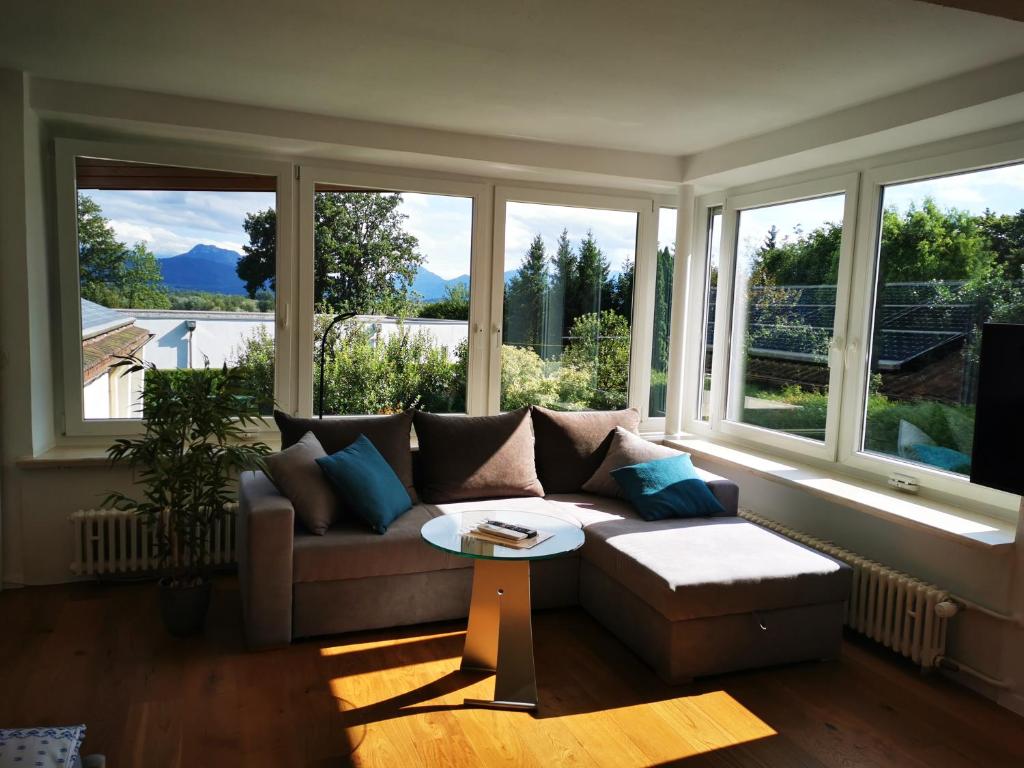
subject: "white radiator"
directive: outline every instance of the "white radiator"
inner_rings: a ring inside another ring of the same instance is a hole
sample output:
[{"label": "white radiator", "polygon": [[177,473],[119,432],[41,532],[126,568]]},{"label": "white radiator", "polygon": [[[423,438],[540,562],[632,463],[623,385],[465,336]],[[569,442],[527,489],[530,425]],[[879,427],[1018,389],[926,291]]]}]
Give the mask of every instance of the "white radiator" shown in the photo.
[{"label": "white radiator", "polygon": [[957,612],[957,605],[951,601],[949,593],[935,586],[827,542],[789,528],[742,508],[739,513],[743,518],[822,552],[851,566],[853,570],[853,585],[846,618],[846,625],[927,668],[936,667],[945,653],[948,619]]},{"label": "white radiator", "polygon": [[[73,512],[69,518],[73,531],[73,542],[71,570],[76,575],[84,576],[154,572],[159,564],[155,556],[154,533],[148,523],[131,512],[108,509],[89,509]],[[228,504],[226,515],[214,524],[208,544],[210,563],[215,566],[236,563],[235,542],[235,504]]]}]

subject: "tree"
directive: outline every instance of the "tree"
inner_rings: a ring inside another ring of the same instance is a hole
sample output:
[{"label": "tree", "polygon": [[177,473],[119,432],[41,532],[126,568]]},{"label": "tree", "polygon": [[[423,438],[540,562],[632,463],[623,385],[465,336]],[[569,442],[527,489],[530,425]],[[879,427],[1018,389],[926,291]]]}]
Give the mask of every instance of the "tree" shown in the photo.
[{"label": "tree", "polygon": [[112,308],[166,308],[170,306],[168,295],[162,284],[162,274],[156,257],[140,241],[130,248],[118,240],[107,219],[102,214],[102,209],[94,200],[80,193],[77,200],[80,283],[81,297]]},{"label": "tree", "polygon": [[574,320],[583,315],[597,311],[610,304],[610,291],[608,287],[610,267],[607,260],[593,236],[592,231],[588,231],[586,236],[581,242],[577,257],[576,279],[566,301],[566,316]]},{"label": "tree", "polygon": [[654,303],[654,329],[652,353],[652,368],[657,371],[667,371],[668,360],[674,264],[674,256],[669,247],[665,246],[657,254]]},{"label": "tree", "polygon": [[570,333],[571,341],[562,358],[562,364],[585,372],[591,391],[589,406],[597,409],[625,408],[628,391],[630,339],[630,328],[627,320],[613,311],[606,310],[599,313],[589,313],[576,318]]},{"label": "tree", "polygon": [[763,244],[754,255],[751,267],[751,283],[758,285],[834,285],[837,281],[842,231],[842,223],[826,223],[805,235],[799,232],[797,239],[779,242],[777,228],[772,226]]},{"label": "tree", "polygon": [[523,346],[528,345],[541,353],[544,325],[545,298],[548,286],[547,257],[544,244],[540,235],[536,235],[529,247],[523,262],[505,288],[505,323],[504,338],[508,344]]},{"label": "tree", "polygon": [[578,265],[576,255],[570,243],[567,230],[563,228],[558,240],[556,251],[551,260],[550,290],[548,296],[547,322],[545,334],[548,343],[560,346],[562,338],[568,334],[573,318],[570,313],[567,303],[574,294],[578,280]]},{"label": "tree", "polygon": [[896,208],[888,208],[883,212],[881,243],[881,272],[886,282],[914,282],[936,280],[962,280],[980,272],[995,258],[977,218],[969,213],[955,209],[941,211],[931,198],[926,198],[919,208],[913,203],[902,217]]},{"label": "tree", "polygon": [[633,260],[627,260],[624,264],[621,272],[613,278],[609,279],[605,294],[607,298],[602,301],[602,308],[608,308],[628,319],[632,317],[635,266]]},{"label": "tree", "polygon": [[[317,192],[314,205],[314,302],[319,311],[334,313],[350,311],[366,314],[405,314],[411,310],[411,285],[424,257],[417,252],[418,240],[404,229],[405,215],[397,211],[402,199],[400,193]],[[246,217],[244,226],[251,242],[243,248],[245,254],[238,262],[237,273],[244,281],[251,298],[262,288],[274,288],[276,231],[276,215],[272,208]]]},{"label": "tree", "polygon": [[455,283],[445,287],[445,297],[435,301],[423,303],[417,307],[417,317],[456,320],[463,320],[468,321],[470,299],[468,286],[463,283]]}]

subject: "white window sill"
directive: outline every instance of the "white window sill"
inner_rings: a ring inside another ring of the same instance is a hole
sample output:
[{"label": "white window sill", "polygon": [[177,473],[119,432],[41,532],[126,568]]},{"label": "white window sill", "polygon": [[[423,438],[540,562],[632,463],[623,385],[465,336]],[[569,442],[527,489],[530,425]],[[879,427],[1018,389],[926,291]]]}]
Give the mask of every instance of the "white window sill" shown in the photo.
[{"label": "white window sill", "polygon": [[844,477],[838,477],[816,468],[745,449],[740,449],[693,436],[682,435],[664,438],[664,443],[688,452],[697,457],[733,466],[763,478],[796,488],[831,502],[859,510],[868,514],[956,539],[962,542],[986,548],[1012,546],[1015,540],[1016,526],[1009,521],[960,509],[952,505],[899,493],[882,487]]}]

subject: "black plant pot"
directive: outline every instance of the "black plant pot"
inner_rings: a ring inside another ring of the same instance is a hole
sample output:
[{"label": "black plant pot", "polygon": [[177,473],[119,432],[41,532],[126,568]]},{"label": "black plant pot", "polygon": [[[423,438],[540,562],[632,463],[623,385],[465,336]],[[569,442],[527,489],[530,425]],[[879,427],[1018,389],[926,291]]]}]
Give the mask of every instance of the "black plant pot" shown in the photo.
[{"label": "black plant pot", "polygon": [[203,630],[210,600],[211,584],[207,579],[194,586],[171,586],[167,580],[160,580],[159,587],[160,613],[164,624],[170,634],[177,637],[185,637],[197,634]]}]

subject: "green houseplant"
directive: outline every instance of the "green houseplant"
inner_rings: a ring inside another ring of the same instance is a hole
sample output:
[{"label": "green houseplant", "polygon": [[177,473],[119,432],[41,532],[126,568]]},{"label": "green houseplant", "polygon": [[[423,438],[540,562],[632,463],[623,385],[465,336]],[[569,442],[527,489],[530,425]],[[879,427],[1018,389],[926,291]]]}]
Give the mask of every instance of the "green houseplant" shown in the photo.
[{"label": "green houseplant", "polygon": [[226,505],[233,500],[235,478],[240,471],[261,468],[269,447],[261,442],[245,443],[245,428],[259,421],[259,400],[245,390],[243,373],[236,369],[158,370],[153,364],[128,356],[114,365],[126,372],[144,371],[141,412],[144,431],[142,436],[118,439],[107,451],[112,464],[124,464],[132,468],[135,485],[141,486],[141,497],[113,491],[105,500],[105,505],[132,512],[144,519],[155,533],[155,551],[163,576],[159,583],[161,614],[168,631],[178,636],[193,634],[202,629],[210,600],[210,537],[214,525],[227,515]]}]

